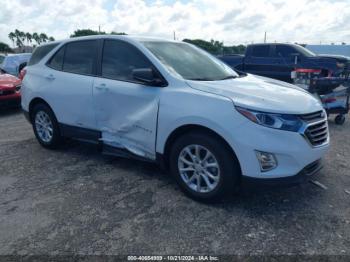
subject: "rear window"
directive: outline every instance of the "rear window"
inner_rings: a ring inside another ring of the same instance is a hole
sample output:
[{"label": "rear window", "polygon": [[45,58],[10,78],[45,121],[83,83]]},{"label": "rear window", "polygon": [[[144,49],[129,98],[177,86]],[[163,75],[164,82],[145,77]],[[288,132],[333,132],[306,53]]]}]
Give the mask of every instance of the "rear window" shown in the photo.
[{"label": "rear window", "polygon": [[63,66],[63,71],[80,74],[85,74],[90,75],[94,74],[96,62],[97,52],[97,40],[88,40],[90,41],[85,41],[73,42],[66,45],[65,50]]},{"label": "rear window", "polygon": [[53,44],[50,44],[42,46],[40,46],[36,47],[28,63],[28,65],[33,65],[38,63],[44,57],[53,49],[59,44],[57,43]]},{"label": "rear window", "polygon": [[63,47],[59,49],[59,51],[55,53],[55,54],[50,60],[48,64],[48,66],[54,69],[58,70],[62,70],[63,64],[64,54],[65,50],[65,46],[63,46]]},{"label": "rear window", "polygon": [[255,45],[257,46],[252,46],[252,51],[251,56],[256,57],[269,57],[269,53],[270,47],[269,45]]}]

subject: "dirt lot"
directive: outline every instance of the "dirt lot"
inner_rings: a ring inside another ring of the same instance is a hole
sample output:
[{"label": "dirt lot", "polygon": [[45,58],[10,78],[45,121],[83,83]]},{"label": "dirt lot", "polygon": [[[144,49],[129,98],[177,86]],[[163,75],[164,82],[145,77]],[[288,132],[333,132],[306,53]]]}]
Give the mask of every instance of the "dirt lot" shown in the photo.
[{"label": "dirt lot", "polygon": [[70,142],[58,151],[50,151],[38,146],[30,126],[19,111],[0,113],[0,254],[125,254],[174,254],[350,254],[350,117],[344,126],[337,126],[330,122],[331,140],[331,149],[324,161],[325,167],[316,179],[327,187],[326,189],[307,183],[297,186],[256,192],[246,191],[220,203],[208,205],[198,203],[184,196],[170,177],[155,166],[140,162],[101,155],[95,147],[74,142]]}]

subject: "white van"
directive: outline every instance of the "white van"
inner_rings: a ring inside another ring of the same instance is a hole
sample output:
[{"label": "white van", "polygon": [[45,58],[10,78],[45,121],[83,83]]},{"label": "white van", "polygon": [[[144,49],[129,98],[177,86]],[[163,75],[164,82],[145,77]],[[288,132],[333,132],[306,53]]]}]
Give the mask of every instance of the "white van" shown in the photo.
[{"label": "white van", "polygon": [[56,148],[60,143],[63,136],[101,144],[105,153],[163,163],[172,173],[183,190],[191,197],[202,200],[218,199],[228,193],[244,179],[250,179],[267,181],[298,180],[318,171],[321,167],[320,160],[329,146],[327,117],[319,101],[304,91],[287,83],[246,74],[239,74],[208,53],[187,43],[157,39],[105,35],[70,39],[43,45],[37,48],[28,64],[22,87],[22,106],[27,117],[33,126],[34,132],[40,144],[48,148]]}]

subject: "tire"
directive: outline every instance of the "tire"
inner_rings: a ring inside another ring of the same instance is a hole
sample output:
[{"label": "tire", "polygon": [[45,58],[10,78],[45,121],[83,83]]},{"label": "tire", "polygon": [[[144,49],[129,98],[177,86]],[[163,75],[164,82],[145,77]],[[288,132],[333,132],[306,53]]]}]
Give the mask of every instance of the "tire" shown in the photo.
[{"label": "tire", "polygon": [[338,125],[343,125],[345,121],[345,115],[341,114],[340,114],[336,116],[335,119],[335,123]]},{"label": "tire", "polygon": [[51,149],[55,149],[60,145],[62,140],[57,119],[52,111],[47,105],[43,104],[35,105],[31,113],[31,120],[33,128],[34,133],[38,141],[43,147]]},{"label": "tire", "polygon": [[[196,200],[207,202],[217,201],[230,193],[233,193],[235,188],[239,183],[241,174],[239,163],[235,155],[222,140],[211,134],[202,132],[195,132],[186,134],[178,138],[173,144],[170,150],[169,159],[170,170],[182,190],[190,197]],[[198,157],[194,161],[191,156],[196,155],[202,160],[201,164],[197,164],[188,165],[191,163],[198,162]],[[196,154],[196,149],[200,153]],[[198,180],[200,181],[198,188]],[[208,176],[208,171],[211,176]],[[206,156],[208,156],[206,161]]]}]

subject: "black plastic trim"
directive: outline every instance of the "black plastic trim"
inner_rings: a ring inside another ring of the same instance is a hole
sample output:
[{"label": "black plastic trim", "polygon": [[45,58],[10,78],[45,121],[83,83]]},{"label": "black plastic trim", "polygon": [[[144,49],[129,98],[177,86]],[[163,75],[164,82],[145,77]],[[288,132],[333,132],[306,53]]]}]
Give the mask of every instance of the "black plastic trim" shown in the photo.
[{"label": "black plastic trim", "polygon": [[60,123],[59,125],[61,133],[62,136],[87,141],[98,143],[100,138],[101,138],[101,133],[100,131],[79,127],[63,124]]},{"label": "black plastic trim", "polygon": [[297,174],[293,176],[284,177],[280,178],[255,178],[246,176],[242,176],[242,180],[241,181],[243,185],[251,186],[252,185],[262,185],[271,186],[288,185],[299,184],[305,182],[307,182],[310,178],[312,176],[318,173],[323,167],[322,162],[321,160],[317,160],[306,166]]}]

